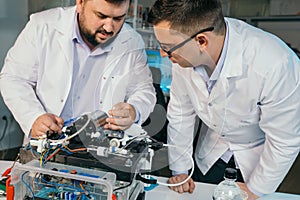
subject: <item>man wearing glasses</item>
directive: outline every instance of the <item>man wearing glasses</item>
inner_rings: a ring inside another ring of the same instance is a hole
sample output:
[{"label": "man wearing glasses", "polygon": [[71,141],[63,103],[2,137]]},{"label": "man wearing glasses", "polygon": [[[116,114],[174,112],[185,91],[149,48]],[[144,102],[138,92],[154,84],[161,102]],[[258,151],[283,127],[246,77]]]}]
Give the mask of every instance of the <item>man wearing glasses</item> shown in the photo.
[{"label": "man wearing glasses", "polygon": [[200,133],[194,156],[197,167],[191,179],[181,185],[170,188],[180,193],[185,192],[193,192],[195,186],[193,180],[217,184],[223,180],[224,169],[228,167],[238,168],[238,178],[239,186],[248,193],[250,199],[256,199],[260,196],[274,192],[288,172],[299,152],[300,142],[300,60],[285,43],[275,36],[253,27],[242,21],[223,17],[221,5],[218,0],[157,0],[151,10],[148,19],[154,26],[155,35],[161,46],[161,56],[168,56],[173,63],[172,83],[168,108],[168,144],[181,147],[177,149],[169,148],[169,164],[174,176],[169,179],[169,183],[179,183],[186,179],[192,166],[186,153],[192,154],[193,148],[195,116],[199,116],[202,122]]}]

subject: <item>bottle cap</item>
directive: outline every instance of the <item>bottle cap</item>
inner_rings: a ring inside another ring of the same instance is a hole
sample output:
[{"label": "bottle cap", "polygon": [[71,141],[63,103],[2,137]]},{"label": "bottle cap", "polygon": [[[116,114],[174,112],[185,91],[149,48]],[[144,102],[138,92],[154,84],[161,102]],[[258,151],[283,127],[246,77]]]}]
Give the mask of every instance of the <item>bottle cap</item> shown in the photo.
[{"label": "bottle cap", "polygon": [[232,179],[236,179],[237,177],[237,170],[233,168],[226,168],[225,171],[225,178]]}]

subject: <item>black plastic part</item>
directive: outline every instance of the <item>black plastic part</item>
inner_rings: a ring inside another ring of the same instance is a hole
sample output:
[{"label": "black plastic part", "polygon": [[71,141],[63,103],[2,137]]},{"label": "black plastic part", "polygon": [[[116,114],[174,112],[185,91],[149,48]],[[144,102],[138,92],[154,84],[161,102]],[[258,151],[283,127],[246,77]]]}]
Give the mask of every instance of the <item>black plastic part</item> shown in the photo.
[{"label": "black plastic part", "polygon": [[224,177],[230,179],[237,179],[237,170],[233,168],[226,168],[225,171]]},{"label": "black plastic part", "polygon": [[151,180],[143,177],[139,174],[137,174],[136,178],[137,180],[141,180],[143,183],[150,184],[156,184],[157,182],[157,180]]}]

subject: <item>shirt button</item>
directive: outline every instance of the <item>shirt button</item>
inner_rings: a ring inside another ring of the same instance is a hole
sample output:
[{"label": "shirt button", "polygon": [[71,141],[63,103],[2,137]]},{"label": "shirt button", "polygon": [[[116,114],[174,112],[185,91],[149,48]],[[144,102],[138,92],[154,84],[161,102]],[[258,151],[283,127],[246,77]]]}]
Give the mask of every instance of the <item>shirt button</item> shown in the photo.
[{"label": "shirt button", "polygon": [[106,77],[104,75],[103,79],[106,80]]},{"label": "shirt button", "polygon": [[210,102],[209,101],[208,106],[212,106],[212,103]]},{"label": "shirt button", "polygon": [[100,101],[100,105],[101,104],[104,102]]},{"label": "shirt button", "polygon": [[64,101],[62,98],[61,100],[60,100],[62,104]]}]

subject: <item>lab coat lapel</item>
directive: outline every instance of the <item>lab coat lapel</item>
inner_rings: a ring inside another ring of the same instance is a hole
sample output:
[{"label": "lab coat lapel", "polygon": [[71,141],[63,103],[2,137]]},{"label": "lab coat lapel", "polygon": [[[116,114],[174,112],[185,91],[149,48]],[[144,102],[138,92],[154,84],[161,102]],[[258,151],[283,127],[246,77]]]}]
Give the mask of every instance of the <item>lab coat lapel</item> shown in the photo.
[{"label": "lab coat lapel", "polygon": [[104,69],[106,75],[111,73],[115,66],[119,61],[122,57],[124,53],[128,53],[128,40],[131,40],[131,34],[124,28],[122,28],[122,29],[113,42],[112,46],[113,46],[111,51],[108,55],[106,59],[106,66],[105,71]]},{"label": "lab coat lapel", "polygon": [[209,97],[209,94],[206,88],[207,87],[205,82],[201,76],[193,70],[191,70],[191,75],[192,85],[193,83],[192,87],[199,88],[200,88],[199,93],[195,94],[196,95],[197,95],[199,99],[205,102],[206,102],[208,97]]},{"label": "lab coat lapel", "polygon": [[[127,42],[128,38],[123,36],[121,37],[117,37],[113,42],[112,50],[108,53],[105,63],[104,74],[103,72],[103,77],[109,78],[113,72],[116,68],[116,66],[119,62],[122,57],[123,57],[124,53],[128,53],[127,50]],[[101,92],[103,89],[104,86],[105,88],[105,84],[101,84]],[[120,34],[125,34],[127,33],[120,32]]]},{"label": "lab coat lapel", "polygon": [[[226,118],[226,107],[230,106],[230,102],[227,101],[228,97],[235,89],[235,85],[236,79],[243,75],[242,53],[242,48],[243,42],[239,38],[238,33],[231,28],[231,24],[228,22],[229,33],[228,48],[226,53],[226,57],[224,63],[221,73],[209,96],[208,103],[207,102],[208,108],[208,112],[211,118],[216,120],[216,123],[222,124]],[[222,131],[223,127],[219,127],[218,131]]]},{"label": "lab coat lapel", "polygon": [[[56,37],[60,47],[60,49],[58,49],[56,53],[60,53],[64,54],[65,59],[60,61],[61,63],[60,69],[61,69],[60,73],[65,74],[65,78],[62,83],[63,87],[57,91],[61,93],[58,95],[62,98],[60,99],[66,100],[72,83],[74,55],[74,49],[73,45],[72,36],[74,25],[74,15],[76,14],[75,7],[68,9],[67,12],[63,12],[62,15],[67,15],[61,17],[65,20],[60,20],[60,23],[56,26],[58,33]],[[57,106],[57,112],[55,113],[61,113],[61,112],[63,108],[64,104],[60,104],[60,106]],[[69,19],[68,23],[67,21],[66,23],[65,19]]]},{"label": "lab coat lapel", "polygon": [[227,23],[229,30],[228,48],[227,50],[223,68],[221,73],[221,77],[225,77],[228,78],[240,76],[244,73],[243,72],[242,53],[240,53],[244,50],[242,49],[243,45],[243,41],[241,36],[240,38],[240,33],[236,32],[236,30],[231,27],[233,25],[228,20]]},{"label": "lab coat lapel", "polygon": [[234,77],[238,78],[236,77],[242,76],[243,72],[242,53],[242,48],[243,42],[239,36],[239,32],[238,34],[234,29],[232,29],[230,22],[227,22],[227,23],[229,30],[228,48],[226,53],[226,57],[224,63],[220,76],[216,83],[211,92],[210,99],[210,101],[215,101],[220,102],[220,100],[224,99],[228,96],[228,92],[230,92],[234,86],[230,84]]},{"label": "lab coat lapel", "polygon": [[74,23],[75,13],[76,15],[75,7],[74,7],[70,9],[66,12],[62,14],[67,16],[62,16],[62,18],[67,19],[69,19],[70,20],[66,22],[65,20],[60,20],[60,22],[57,26],[57,30],[61,34],[57,36],[58,41],[60,45],[62,52],[65,56],[65,57],[67,64],[68,67],[66,67],[62,68],[68,70],[66,71],[68,75],[71,75],[73,70],[73,62],[74,50],[73,46],[72,35],[74,28]]}]

